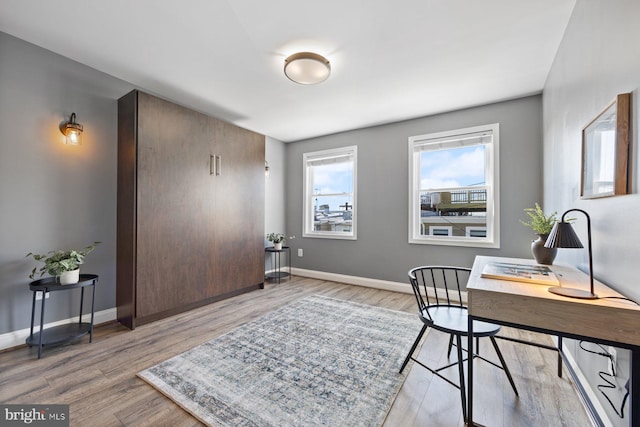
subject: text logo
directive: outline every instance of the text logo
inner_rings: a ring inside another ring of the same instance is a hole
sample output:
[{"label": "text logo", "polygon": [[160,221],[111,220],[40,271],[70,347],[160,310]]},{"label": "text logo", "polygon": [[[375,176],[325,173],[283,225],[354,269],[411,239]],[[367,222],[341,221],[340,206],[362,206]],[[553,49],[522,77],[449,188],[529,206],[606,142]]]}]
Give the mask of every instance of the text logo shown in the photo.
[{"label": "text logo", "polygon": [[14,404],[5,404],[0,406],[0,427],[23,426],[52,427],[69,427],[69,405],[46,405]]}]

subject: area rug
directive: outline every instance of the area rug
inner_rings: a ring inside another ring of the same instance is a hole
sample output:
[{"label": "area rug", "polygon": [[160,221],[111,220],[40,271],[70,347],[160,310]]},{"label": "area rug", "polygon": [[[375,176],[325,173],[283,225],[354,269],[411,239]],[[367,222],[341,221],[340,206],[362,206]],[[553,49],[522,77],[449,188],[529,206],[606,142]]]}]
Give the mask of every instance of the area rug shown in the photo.
[{"label": "area rug", "polygon": [[381,426],[405,377],[397,372],[422,325],[416,315],[320,296],[311,296],[294,302],[240,327],[233,331],[143,371],[137,375],[207,425],[236,427],[331,426]]}]

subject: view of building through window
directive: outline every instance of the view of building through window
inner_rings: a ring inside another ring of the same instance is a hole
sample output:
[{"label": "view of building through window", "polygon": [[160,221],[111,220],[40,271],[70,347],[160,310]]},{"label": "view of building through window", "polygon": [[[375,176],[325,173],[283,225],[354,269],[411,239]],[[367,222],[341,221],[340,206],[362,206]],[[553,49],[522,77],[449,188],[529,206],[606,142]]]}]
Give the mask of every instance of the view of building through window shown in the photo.
[{"label": "view of building through window", "polygon": [[347,148],[304,154],[306,172],[305,195],[305,235],[311,237],[324,237],[355,238],[355,205],[356,159],[356,147],[345,147]]},{"label": "view of building through window", "polygon": [[493,246],[498,244],[497,214],[495,201],[497,196],[497,154],[498,125],[487,126],[413,137],[409,138],[411,182],[410,187],[410,243],[451,244]]},{"label": "view of building through window", "polygon": [[485,149],[484,145],[463,146],[463,147],[420,152],[420,206],[421,226],[420,235],[462,236],[471,237],[486,237],[486,204],[485,173]]}]

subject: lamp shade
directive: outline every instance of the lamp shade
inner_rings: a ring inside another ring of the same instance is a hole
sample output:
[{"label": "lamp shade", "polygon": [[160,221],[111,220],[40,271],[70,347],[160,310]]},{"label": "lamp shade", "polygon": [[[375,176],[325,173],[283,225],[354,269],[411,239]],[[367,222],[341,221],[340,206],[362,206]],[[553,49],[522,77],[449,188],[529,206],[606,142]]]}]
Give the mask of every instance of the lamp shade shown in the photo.
[{"label": "lamp shade", "polygon": [[584,247],[578,237],[570,223],[562,221],[555,224],[545,243],[545,248],[582,248]]},{"label": "lamp shade", "polygon": [[584,247],[575,232],[571,224],[565,220],[565,216],[570,212],[576,211],[585,215],[587,220],[588,244],[589,268],[589,281],[590,287],[589,291],[568,287],[559,286],[548,288],[549,292],[571,298],[588,299],[599,299],[598,295],[594,291],[593,264],[592,258],[591,225],[590,217],[586,211],[579,209],[571,209],[563,213],[561,220],[555,224],[545,243],[545,247],[550,248],[582,248]]}]

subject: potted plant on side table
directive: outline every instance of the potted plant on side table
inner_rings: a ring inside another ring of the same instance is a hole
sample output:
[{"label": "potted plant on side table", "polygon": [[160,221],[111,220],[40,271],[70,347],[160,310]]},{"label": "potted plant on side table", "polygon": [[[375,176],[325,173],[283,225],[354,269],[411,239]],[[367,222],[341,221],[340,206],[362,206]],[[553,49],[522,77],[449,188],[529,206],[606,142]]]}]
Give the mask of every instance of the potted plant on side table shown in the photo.
[{"label": "potted plant on side table", "polygon": [[295,238],[295,236],[291,236],[287,237],[284,233],[270,233],[266,235],[266,239],[271,242],[273,243],[275,251],[276,250],[282,250],[283,243],[288,239],[290,240]]},{"label": "potted plant on side table", "polygon": [[45,254],[38,254],[30,253],[25,256],[31,256],[37,261],[41,261],[45,263],[39,270],[35,266],[28,278],[33,280],[38,271],[41,277],[46,273],[57,278],[57,281],[62,285],[78,283],[79,279],[79,266],[84,263],[85,256],[93,251],[100,242],[96,242],[80,250],[63,250],[51,251]]},{"label": "potted plant on side table", "polygon": [[557,221],[557,211],[547,216],[541,208],[539,204],[535,202],[535,207],[531,208],[525,208],[524,211],[529,217],[528,221],[519,220],[522,224],[532,229],[539,237],[531,242],[531,249],[537,264],[552,265],[557,253],[557,248],[547,248],[544,246],[549,234]]}]

